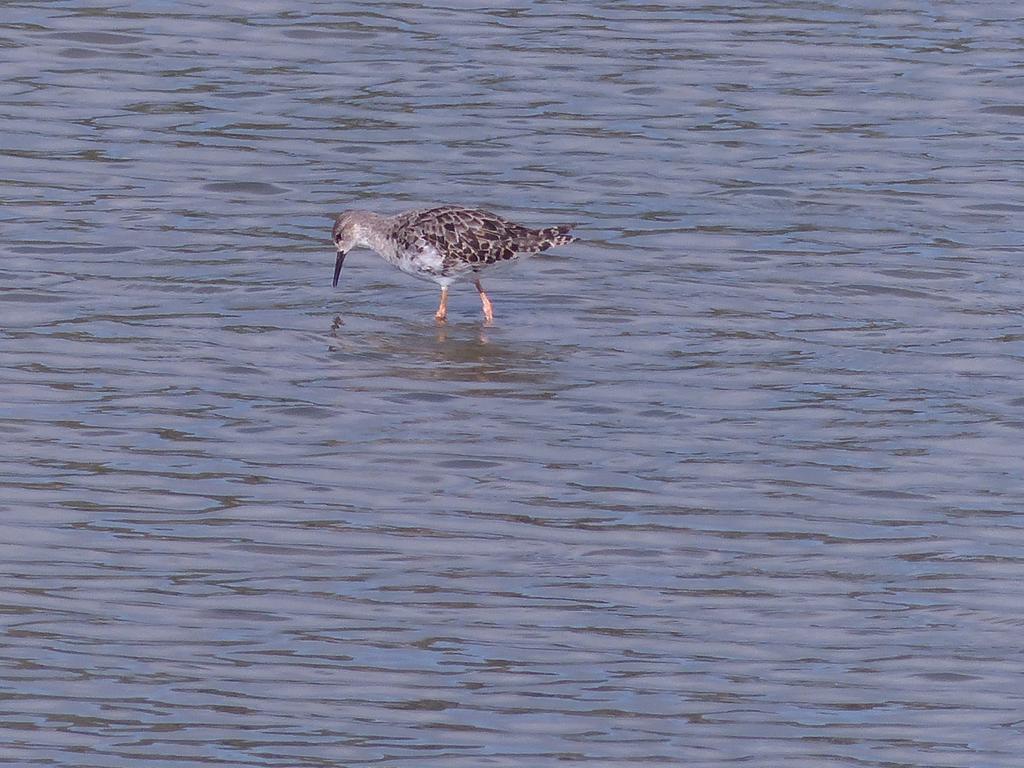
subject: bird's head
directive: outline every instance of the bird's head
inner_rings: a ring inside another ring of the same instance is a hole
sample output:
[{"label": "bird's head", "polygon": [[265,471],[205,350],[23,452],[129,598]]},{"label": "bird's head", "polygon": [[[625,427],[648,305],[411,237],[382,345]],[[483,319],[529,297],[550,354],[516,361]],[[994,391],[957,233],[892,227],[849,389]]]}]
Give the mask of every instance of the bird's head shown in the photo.
[{"label": "bird's head", "polygon": [[357,211],[347,211],[337,216],[332,231],[332,239],[336,252],[336,262],[332,285],[337,286],[341,269],[346,255],[358,242],[360,238],[359,228],[363,212]]}]

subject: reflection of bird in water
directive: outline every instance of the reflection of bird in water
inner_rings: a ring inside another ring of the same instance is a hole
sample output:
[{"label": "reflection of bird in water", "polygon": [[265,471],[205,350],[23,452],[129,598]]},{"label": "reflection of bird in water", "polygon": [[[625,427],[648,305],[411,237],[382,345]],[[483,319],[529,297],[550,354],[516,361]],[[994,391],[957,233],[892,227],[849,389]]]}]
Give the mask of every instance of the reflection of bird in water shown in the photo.
[{"label": "reflection of bird in water", "polygon": [[353,248],[360,245],[372,249],[388,262],[404,272],[418,278],[435,282],[441,286],[440,305],[434,317],[440,322],[446,320],[448,287],[458,280],[472,277],[481,299],[485,321],[489,324],[493,319],[492,305],[480,282],[479,273],[500,264],[514,262],[522,255],[538,253],[557,245],[565,245],[577,239],[568,233],[574,225],[563,225],[534,229],[511,222],[487,211],[452,206],[406,211],[391,217],[357,209],[340,214],[335,221],[332,237],[337,253],[333,283],[336,287],[345,256]]}]

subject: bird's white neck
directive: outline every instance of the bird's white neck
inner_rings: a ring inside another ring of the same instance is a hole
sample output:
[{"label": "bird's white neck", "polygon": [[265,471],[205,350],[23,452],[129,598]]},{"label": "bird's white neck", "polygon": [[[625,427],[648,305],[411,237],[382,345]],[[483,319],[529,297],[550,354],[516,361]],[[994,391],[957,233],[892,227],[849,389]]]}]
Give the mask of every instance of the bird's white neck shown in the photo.
[{"label": "bird's white neck", "polygon": [[373,250],[382,255],[389,254],[393,249],[393,245],[389,239],[390,226],[389,217],[371,212],[361,212],[360,217],[354,228],[354,232],[356,244]]}]

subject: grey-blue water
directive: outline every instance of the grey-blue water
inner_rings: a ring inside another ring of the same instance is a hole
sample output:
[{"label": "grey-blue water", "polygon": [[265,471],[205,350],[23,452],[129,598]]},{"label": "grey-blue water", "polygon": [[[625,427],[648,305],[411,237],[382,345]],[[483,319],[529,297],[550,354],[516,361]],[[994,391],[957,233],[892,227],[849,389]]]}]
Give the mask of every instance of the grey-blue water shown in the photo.
[{"label": "grey-blue water", "polygon": [[[104,2],[5,2],[0,12],[0,764],[70,768],[616,766],[855,768],[1018,768],[1024,748],[1024,284],[1021,274],[1024,150],[1024,27],[1018,2],[635,3],[514,0],[504,4]],[[485,329],[472,285],[453,291],[448,325],[435,325],[436,287],[408,279],[367,251],[354,251],[332,291],[331,215],[352,206],[390,212],[437,202],[479,205],[531,225],[579,221],[582,240],[487,279],[498,320]]]}]

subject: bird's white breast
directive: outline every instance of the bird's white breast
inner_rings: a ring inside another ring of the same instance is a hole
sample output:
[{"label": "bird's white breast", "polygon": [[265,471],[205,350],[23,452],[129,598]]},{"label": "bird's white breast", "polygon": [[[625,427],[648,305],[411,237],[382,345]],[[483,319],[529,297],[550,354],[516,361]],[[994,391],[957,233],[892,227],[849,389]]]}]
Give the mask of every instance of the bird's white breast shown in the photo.
[{"label": "bird's white breast", "polygon": [[443,268],[443,259],[441,255],[432,245],[426,244],[420,247],[403,250],[394,254],[393,260],[389,259],[397,268],[406,273],[419,278],[432,281],[442,276]]}]

